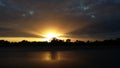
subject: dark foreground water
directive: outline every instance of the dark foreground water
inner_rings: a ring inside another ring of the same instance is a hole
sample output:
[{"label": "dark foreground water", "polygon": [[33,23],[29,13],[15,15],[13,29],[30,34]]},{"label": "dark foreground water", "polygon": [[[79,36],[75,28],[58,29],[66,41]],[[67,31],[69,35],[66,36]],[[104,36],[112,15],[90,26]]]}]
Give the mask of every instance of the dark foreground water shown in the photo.
[{"label": "dark foreground water", "polygon": [[34,52],[30,51],[24,51],[8,50],[0,50],[0,68],[120,68],[120,50],[118,49],[103,49],[99,50],[91,49],[92,50],[87,50],[71,51],[32,51]]}]

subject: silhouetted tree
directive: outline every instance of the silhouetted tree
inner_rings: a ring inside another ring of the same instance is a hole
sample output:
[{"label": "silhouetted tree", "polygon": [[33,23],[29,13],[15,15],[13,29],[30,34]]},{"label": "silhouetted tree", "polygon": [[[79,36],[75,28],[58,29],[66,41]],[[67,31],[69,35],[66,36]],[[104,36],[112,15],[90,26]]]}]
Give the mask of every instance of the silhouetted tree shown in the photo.
[{"label": "silhouetted tree", "polygon": [[53,43],[59,42],[59,39],[55,38],[54,38],[50,41]]},{"label": "silhouetted tree", "polygon": [[69,43],[71,42],[71,39],[67,39],[66,42]]}]

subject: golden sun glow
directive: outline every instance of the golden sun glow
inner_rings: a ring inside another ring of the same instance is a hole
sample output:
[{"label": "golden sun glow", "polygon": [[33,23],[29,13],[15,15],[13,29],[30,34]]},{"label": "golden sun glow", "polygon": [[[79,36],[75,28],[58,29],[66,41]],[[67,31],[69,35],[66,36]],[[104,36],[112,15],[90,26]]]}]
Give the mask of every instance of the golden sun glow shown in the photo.
[{"label": "golden sun glow", "polygon": [[55,32],[51,32],[49,33],[42,36],[44,36],[46,41],[50,41],[52,38],[56,38],[60,39],[61,34],[53,33]]},{"label": "golden sun glow", "polygon": [[59,37],[60,35],[61,34],[56,34],[52,32],[53,33],[46,34],[45,36],[46,38],[50,38]]}]

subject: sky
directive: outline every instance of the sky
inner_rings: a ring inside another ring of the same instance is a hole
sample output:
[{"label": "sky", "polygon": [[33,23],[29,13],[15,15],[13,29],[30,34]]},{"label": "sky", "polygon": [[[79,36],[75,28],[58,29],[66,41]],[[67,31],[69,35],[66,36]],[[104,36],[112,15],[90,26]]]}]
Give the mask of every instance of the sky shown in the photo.
[{"label": "sky", "polygon": [[51,32],[57,32],[55,33],[63,34],[63,37],[68,38],[74,38],[82,40],[96,40],[111,39],[119,38],[120,36],[120,0],[0,0],[0,38],[7,38],[9,37],[17,39],[16,38],[16,37],[27,38],[43,38],[43,34]]}]

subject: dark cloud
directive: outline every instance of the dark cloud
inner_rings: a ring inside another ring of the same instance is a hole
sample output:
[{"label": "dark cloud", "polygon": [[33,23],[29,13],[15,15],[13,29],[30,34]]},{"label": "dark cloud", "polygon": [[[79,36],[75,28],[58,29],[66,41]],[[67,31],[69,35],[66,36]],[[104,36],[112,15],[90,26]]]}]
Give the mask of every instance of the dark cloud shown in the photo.
[{"label": "dark cloud", "polygon": [[35,35],[25,32],[18,30],[8,28],[0,27],[0,37],[37,37],[35,38],[39,37],[37,38],[42,38],[42,37]]}]

